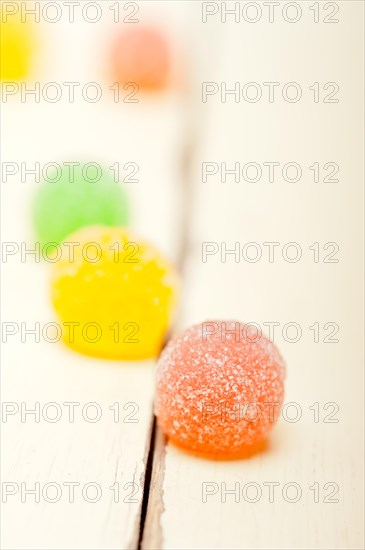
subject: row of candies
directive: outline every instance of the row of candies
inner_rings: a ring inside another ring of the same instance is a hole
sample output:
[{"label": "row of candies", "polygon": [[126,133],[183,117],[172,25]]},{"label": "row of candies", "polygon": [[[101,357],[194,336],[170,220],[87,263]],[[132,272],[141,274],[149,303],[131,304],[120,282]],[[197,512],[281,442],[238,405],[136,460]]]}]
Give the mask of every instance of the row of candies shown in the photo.
[{"label": "row of candies", "polygon": [[[40,242],[54,254],[52,265],[52,302],[59,318],[69,330],[63,332],[64,342],[78,352],[110,359],[143,359],[159,355],[177,303],[179,280],[175,269],[153,246],[136,238],[125,228],[129,215],[126,197],[119,185],[105,177],[96,183],[85,182],[82,165],[75,170],[73,180],[61,178],[54,184],[45,183],[39,188],[34,205],[34,223]],[[176,443],[189,450],[218,458],[234,458],[248,456],[261,449],[279,414],[284,395],[285,364],[275,345],[262,335],[258,339],[255,330],[235,321],[210,321],[192,327],[170,340],[158,360],[155,412],[162,430]]]},{"label": "row of candies", "polygon": [[[103,172],[102,177],[92,183],[84,178],[84,165],[77,165],[70,179],[68,170],[51,182],[45,182],[38,188],[33,207],[34,228],[39,241],[52,257],[51,293],[53,305],[59,318],[69,330],[63,332],[64,341],[73,350],[92,356],[121,360],[142,359],[158,356],[171,323],[178,300],[179,278],[174,268],[152,245],[137,238],[128,230],[129,206],[123,189]],[[201,454],[224,458],[246,456],[261,449],[277,417],[284,394],[285,365],[276,347],[263,336],[258,339],[248,333],[245,325],[234,321],[211,321],[191,327],[168,343],[158,361],[155,409],[160,427],[178,445]],[[135,81],[142,88],[153,90],[161,89],[168,82],[169,60],[167,44],[157,31],[139,28],[124,30],[116,42],[113,57],[118,82]],[[25,78],[29,69],[32,52],[32,31],[13,19],[2,33],[2,79],[11,80]],[[254,412],[243,408],[241,404],[256,404]],[[274,409],[264,406],[269,403],[278,405]]]},{"label": "row of candies", "polygon": [[[177,303],[179,280],[175,269],[152,245],[137,239],[124,227],[128,221],[128,208],[123,191],[115,182],[106,178],[93,185],[84,181],[81,166],[76,170],[74,180],[64,179],[40,187],[34,205],[34,222],[41,243],[53,253],[51,290],[53,305],[63,325],[69,328],[63,332],[64,342],[74,350],[89,355],[112,359],[141,359],[159,356]],[[249,456],[263,448],[268,435],[279,415],[284,396],[285,364],[276,346],[261,334],[258,339],[256,329],[234,321],[209,321],[192,327],[170,340],[158,360],[155,411],[160,427],[179,446],[206,456],[218,458],[237,458]]]},{"label": "row of candies", "polygon": [[[172,57],[168,41],[161,30],[153,26],[135,24],[123,27],[115,36],[111,43],[108,64],[110,76],[113,81],[121,84],[134,83],[140,89],[146,91],[161,91],[171,83],[172,63]],[[2,81],[20,81],[28,78],[31,71],[32,64],[37,51],[37,40],[34,22],[22,20],[21,11],[17,11],[10,16],[1,17],[0,25],[1,55],[0,75]]]}]

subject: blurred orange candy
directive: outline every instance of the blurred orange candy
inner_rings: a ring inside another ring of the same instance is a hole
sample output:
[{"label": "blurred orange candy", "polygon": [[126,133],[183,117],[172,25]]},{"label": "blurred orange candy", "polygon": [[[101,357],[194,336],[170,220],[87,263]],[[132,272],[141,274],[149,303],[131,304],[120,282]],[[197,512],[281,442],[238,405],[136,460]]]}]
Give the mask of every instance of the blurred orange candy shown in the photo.
[{"label": "blurred orange candy", "polygon": [[113,47],[112,56],[112,69],[115,80],[122,84],[132,82],[137,84],[141,90],[156,91],[161,90],[168,85],[170,77],[170,57],[169,46],[163,35],[159,30],[148,27],[134,27],[123,31],[118,35]]}]

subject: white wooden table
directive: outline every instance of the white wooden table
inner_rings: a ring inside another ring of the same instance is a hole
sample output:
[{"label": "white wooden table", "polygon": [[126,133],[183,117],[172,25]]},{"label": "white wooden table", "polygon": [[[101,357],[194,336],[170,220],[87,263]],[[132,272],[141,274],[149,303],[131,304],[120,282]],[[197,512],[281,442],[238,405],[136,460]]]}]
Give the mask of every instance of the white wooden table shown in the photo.
[{"label": "white wooden table", "polygon": [[[363,392],[362,347],[363,327],[361,302],[362,258],[363,59],[363,3],[351,1],[330,3],[340,7],[337,24],[324,24],[323,1],[318,4],[320,23],[313,23],[312,3],[301,2],[302,19],[288,24],[281,15],[285,2],[281,2],[272,24],[266,13],[256,24],[229,19],[221,23],[221,3],[210,3],[215,13],[202,23],[202,2],[138,2],[141,23],[155,17],[179,44],[186,40],[193,67],[188,95],[175,91],[133,105],[102,102],[21,103],[16,96],[1,106],[3,135],[2,162],[31,163],[86,159],[106,164],[134,162],[139,165],[138,183],[126,184],[134,209],[133,229],[156,243],[163,252],[182,267],[183,291],[175,331],[212,317],[258,323],[268,334],[268,323],[275,323],[275,340],[287,362],[286,407],[265,452],[249,459],[224,462],[196,458],[170,444],[153,424],[154,360],[122,364],[83,357],[61,346],[28,335],[21,340],[22,329],[54,320],[47,296],[49,265],[15,254],[2,263],[2,323],[15,322],[20,331],[2,344],[2,548],[11,550],[161,549],[362,549],[363,499]],[[40,61],[39,81],[99,81],[104,39],[115,29],[109,17],[92,26],[80,21],[41,26],[49,46]],[[24,184],[14,177],[2,185],[2,242],[30,243],[29,209],[35,184],[30,176]],[[267,94],[267,82],[279,82],[274,101],[219,100],[223,81],[229,87],[256,81]],[[261,181],[251,182],[230,175],[222,182],[222,162],[230,169],[236,164],[257,163],[263,170]],[[300,83],[304,95],[296,104],[283,100],[282,88],[288,82]],[[282,166],[295,161],[302,169],[302,178],[294,183],[283,179]],[[337,82],[339,103],[323,103],[323,84]],[[338,182],[323,182],[325,163],[339,164]],[[215,82],[220,91],[202,103],[202,82]],[[295,263],[285,259],[292,241],[299,246],[303,256]],[[326,243],[338,243],[337,264],[323,261],[332,248],[324,249]],[[274,181],[269,183],[264,163],[279,162]],[[222,262],[222,248],[241,250],[239,261],[231,254]],[[287,326],[294,322],[303,332],[296,343]],[[313,102],[312,84],[320,82],[320,103]],[[219,173],[202,178],[203,162]],[[269,242],[276,242],[274,261],[269,261]],[[313,164],[320,166],[320,182],[314,182]],[[262,258],[254,263],[246,259],[260,249]],[[209,243],[211,254],[203,261],[203,243]],[[39,406],[39,418],[25,411]],[[336,323],[340,330],[329,341]],[[39,488],[39,501],[30,491]],[[103,10],[113,3],[103,2]]]}]

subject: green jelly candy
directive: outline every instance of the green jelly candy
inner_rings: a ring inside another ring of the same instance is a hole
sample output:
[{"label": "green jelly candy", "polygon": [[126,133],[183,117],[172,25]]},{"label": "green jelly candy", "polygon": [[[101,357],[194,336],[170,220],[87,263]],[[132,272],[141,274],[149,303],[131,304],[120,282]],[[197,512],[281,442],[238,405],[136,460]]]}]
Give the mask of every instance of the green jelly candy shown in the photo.
[{"label": "green jelly candy", "polygon": [[127,199],[121,184],[114,181],[112,175],[95,163],[89,163],[62,167],[47,175],[47,180],[43,181],[36,194],[33,207],[33,218],[36,235],[42,247],[46,245],[52,250],[51,242],[57,245],[62,243],[68,235],[83,227],[90,225],[119,226],[126,226],[129,219]]}]

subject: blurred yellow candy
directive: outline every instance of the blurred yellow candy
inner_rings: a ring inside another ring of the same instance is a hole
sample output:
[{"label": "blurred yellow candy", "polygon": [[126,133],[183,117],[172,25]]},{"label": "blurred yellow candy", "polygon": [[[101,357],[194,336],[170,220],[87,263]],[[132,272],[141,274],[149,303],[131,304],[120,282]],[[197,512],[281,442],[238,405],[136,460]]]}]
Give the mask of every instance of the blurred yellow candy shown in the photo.
[{"label": "blurred yellow candy", "polygon": [[149,244],[136,240],[126,229],[118,227],[90,226],[73,233],[65,240],[54,260],[52,276],[52,301],[61,322],[63,340],[69,346],[79,352],[94,356],[118,359],[143,359],[153,357],[158,355],[171,322],[177,299],[178,277],[171,265]]},{"label": "blurred yellow candy", "polygon": [[[0,77],[2,81],[15,81],[23,79],[28,76],[32,56],[35,46],[34,29],[33,24],[29,21],[22,22],[20,4],[18,7],[15,2],[9,3],[5,2],[1,3],[0,16],[0,40],[1,54]],[[8,5],[12,8],[10,11]]]}]

